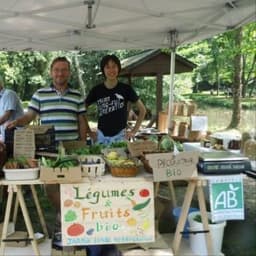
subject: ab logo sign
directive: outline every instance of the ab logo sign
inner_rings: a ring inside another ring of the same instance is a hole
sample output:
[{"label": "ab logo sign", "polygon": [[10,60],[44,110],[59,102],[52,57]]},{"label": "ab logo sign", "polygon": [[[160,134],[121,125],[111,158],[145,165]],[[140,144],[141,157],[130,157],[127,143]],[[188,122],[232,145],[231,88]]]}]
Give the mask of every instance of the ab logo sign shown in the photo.
[{"label": "ab logo sign", "polygon": [[220,221],[234,219],[244,219],[244,208],[243,185],[242,175],[233,175],[231,176],[226,176],[213,178],[209,181],[210,197],[210,204],[212,216],[212,221]]}]

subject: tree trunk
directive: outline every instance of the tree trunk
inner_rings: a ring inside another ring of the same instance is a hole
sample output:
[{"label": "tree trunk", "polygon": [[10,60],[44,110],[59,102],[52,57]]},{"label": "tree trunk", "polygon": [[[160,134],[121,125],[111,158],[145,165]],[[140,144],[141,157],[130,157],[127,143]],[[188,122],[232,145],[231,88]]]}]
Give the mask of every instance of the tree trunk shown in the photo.
[{"label": "tree trunk", "polygon": [[79,85],[80,89],[81,88],[83,95],[85,95],[86,89],[86,87],[82,78],[82,72],[80,66],[79,60],[78,59],[78,55],[76,54],[74,54],[75,65],[78,79]]},{"label": "tree trunk", "polygon": [[241,51],[242,35],[242,28],[240,28],[234,31],[234,39],[235,49],[238,49],[234,57],[234,68],[233,89],[233,109],[231,121],[228,128],[238,128],[241,118],[241,100],[242,80],[242,55]]}]

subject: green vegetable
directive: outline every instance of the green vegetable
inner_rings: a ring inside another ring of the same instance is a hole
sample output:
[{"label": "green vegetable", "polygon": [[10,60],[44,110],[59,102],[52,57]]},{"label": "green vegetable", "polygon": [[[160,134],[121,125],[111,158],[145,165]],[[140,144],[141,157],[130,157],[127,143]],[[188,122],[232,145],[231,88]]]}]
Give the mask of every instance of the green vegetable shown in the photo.
[{"label": "green vegetable", "polygon": [[99,144],[94,144],[90,146],[86,146],[79,148],[71,150],[68,152],[69,154],[82,155],[88,155],[92,154],[94,155],[101,154],[101,151],[104,146],[105,148],[105,145]]},{"label": "green vegetable", "polygon": [[127,141],[119,141],[115,142],[113,142],[108,146],[111,148],[127,148]]},{"label": "green vegetable", "polygon": [[[192,219],[198,222],[202,223],[202,220],[201,215],[198,214]],[[208,219],[208,223],[211,224],[216,224],[210,220],[212,219]]]},{"label": "green vegetable", "polygon": [[46,167],[53,168],[65,168],[74,167],[79,165],[79,161],[75,158],[69,157],[59,157],[55,160],[48,158],[42,157],[41,160],[42,165]]},{"label": "green vegetable", "polygon": [[151,199],[150,198],[148,199],[144,202],[139,204],[137,204],[133,206],[133,210],[140,210],[144,208],[149,204]]},{"label": "green vegetable", "polygon": [[172,152],[174,151],[175,143],[170,136],[166,135],[164,136],[163,136],[160,142],[159,149],[167,152]]},{"label": "green vegetable", "polygon": [[158,136],[154,134],[153,134],[149,136],[148,139],[148,140],[156,143],[157,145],[158,143]]}]

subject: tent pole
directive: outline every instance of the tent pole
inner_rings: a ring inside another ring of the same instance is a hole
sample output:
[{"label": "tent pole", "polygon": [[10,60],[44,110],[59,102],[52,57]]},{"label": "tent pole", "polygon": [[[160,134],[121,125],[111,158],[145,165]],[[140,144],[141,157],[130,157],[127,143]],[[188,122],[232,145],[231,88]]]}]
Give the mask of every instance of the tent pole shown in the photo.
[{"label": "tent pole", "polygon": [[170,133],[170,131],[172,128],[172,118],[173,118],[172,114],[173,110],[174,92],[174,84],[175,66],[175,60],[177,41],[177,32],[175,29],[174,31],[170,31],[170,47],[171,51],[170,70],[170,78],[169,95],[168,114],[167,119],[168,129],[168,133]]}]

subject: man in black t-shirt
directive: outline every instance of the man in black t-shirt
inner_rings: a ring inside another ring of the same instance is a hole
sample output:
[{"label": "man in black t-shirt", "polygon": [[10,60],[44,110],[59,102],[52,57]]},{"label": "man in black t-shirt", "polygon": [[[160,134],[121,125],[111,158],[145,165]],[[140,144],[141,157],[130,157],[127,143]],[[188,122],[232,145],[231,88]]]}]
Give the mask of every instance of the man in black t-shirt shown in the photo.
[{"label": "man in black t-shirt", "polygon": [[[106,55],[101,61],[101,70],[105,78],[104,82],[95,86],[89,93],[85,101],[86,107],[90,106],[91,104],[96,103],[98,111],[98,127],[97,134],[93,133],[88,127],[89,134],[91,138],[99,143],[108,144],[113,142],[132,138],[138,130],[145,116],[146,110],[144,105],[132,87],[129,85],[118,81],[118,75],[121,70],[121,65],[119,59],[114,55]],[[126,131],[126,127],[129,113],[128,104],[130,102],[135,105],[139,113],[134,127],[131,131]]]}]

